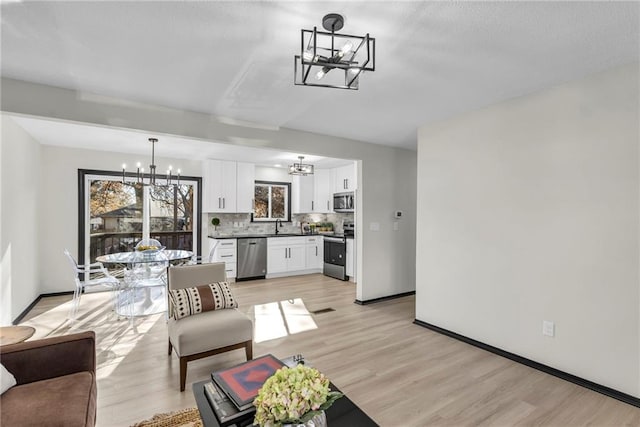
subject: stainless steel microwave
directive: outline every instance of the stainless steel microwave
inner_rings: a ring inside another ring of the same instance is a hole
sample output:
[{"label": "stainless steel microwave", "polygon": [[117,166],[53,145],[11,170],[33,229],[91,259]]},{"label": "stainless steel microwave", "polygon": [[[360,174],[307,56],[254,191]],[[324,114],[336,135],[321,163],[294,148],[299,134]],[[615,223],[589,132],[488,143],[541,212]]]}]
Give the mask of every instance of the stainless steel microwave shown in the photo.
[{"label": "stainless steel microwave", "polygon": [[334,212],[354,212],[354,192],[344,192],[342,193],[334,193],[333,198],[333,208]]}]

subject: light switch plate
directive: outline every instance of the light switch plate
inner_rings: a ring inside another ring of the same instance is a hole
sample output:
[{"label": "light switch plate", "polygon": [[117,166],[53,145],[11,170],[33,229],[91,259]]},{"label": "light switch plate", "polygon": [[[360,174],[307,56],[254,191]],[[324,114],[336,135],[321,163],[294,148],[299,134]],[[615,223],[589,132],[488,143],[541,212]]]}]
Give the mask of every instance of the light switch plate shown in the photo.
[{"label": "light switch plate", "polygon": [[555,333],[555,326],[554,322],[548,321],[543,321],[543,326],[542,331],[543,335],[551,337],[554,337]]}]

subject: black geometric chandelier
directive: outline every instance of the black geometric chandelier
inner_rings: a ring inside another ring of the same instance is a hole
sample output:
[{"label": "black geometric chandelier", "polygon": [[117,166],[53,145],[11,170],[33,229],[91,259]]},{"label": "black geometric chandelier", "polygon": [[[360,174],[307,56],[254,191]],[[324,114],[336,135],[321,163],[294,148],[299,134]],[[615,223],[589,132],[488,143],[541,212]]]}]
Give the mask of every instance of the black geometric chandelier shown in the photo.
[{"label": "black geometric chandelier", "polygon": [[344,27],[344,17],[338,14],[332,13],[327,15],[322,19],[323,27],[328,32],[318,31],[316,27],[312,30],[301,29],[301,54],[294,57],[294,85],[314,86],[357,90],[359,86],[359,78],[364,71],[375,71],[375,39],[370,37],[368,33],[364,36],[358,36],[334,33]]},{"label": "black geometric chandelier", "polygon": [[298,156],[299,163],[294,163],[289,166],[289,174],[294,175],[305,176],[314,174],[314,166],[310,164],[303,164],[304,156]]}]

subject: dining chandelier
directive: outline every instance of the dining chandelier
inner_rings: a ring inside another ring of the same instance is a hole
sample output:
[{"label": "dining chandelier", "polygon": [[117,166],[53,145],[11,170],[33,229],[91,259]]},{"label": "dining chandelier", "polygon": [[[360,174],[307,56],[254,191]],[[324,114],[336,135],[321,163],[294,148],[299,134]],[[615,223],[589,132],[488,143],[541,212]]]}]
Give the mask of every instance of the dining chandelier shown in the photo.
[{"label": "dining chandelier", "polygon": [[310,164],[304,164],[303,162],[304,156],[298,156],[299,163],[294,163],[289,166],[289,175],[298,175],[305,176],[314,174],[314,166]]},{"label": "dining chandelier", "polygon": [[301,54],[294,56],[294,85],[314,86],[358,90],[359,86],[359,78],[364,71],[375,71],[375,39],[370,37],[368,33],[364,36],[359,36],[335,33],[344,27],[344,18],[341,14],[332,13],[325,15],[322,21],[323,27],[326,31],[318,31],[316,26],[311,30],[301,29]]},{"label": "dining chandelier", "polygon": [[[128,184],[132,182],[125,182],[126,176],[135,176],[136,180],[132,184],[149,185],[180,185],[180,176],[181,172],[179,168],[176,175],[173,174],[173,169],[171,165],[169,165],[164,178],[166,182],[160,183],[157,179],[155,160],[155,144],[159,140],[156,138],[148,138],[149,142],[151,142],[151,163],[149,166],[148,181],[145,181],[145,170],[141,167],[141,163],[137,162],[136,166],[137,170],[135,173],[126,173],[126,164],[122,164],[122,184]],[[177,182],[173,182],[174,178]]]}]

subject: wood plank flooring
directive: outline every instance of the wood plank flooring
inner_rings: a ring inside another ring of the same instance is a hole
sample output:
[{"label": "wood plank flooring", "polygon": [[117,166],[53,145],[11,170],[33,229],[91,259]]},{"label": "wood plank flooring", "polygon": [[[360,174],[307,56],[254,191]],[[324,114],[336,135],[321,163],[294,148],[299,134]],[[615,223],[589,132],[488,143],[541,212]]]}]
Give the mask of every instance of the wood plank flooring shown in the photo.
[{"label": "wood plank flooring", "polygon": [[[640,426],[640,409],[492,354],[413,324],[415,299],[411,296],[365,306],[355,305],[355,285],[316,274],[312,275],[245,282],[232,285],[242,311],[251,316],[255,323],[254,356],[271,353],[278,357],[300,353],[325,374],[381,426]],[[185,393],[179,393],[179,364],[177,358],[166,354],[167,336],[164,314],[136,318],[133,323],[117,317],[110,309],[108,293],[96,293],[83,296],[77,321],[72,326],[65,320],[71,297],[51,297],[41,300],[22,323],[37,328],[33,339],[84,330],[95,330],[98,338],[98,426],[126,426],[159,413],[195,406],[190,384],[208,378],[209,373],[244,361],[244,350],[239,350],[189,363]],[[326,308],[336,310],[319,314],[309,313]]]}]

